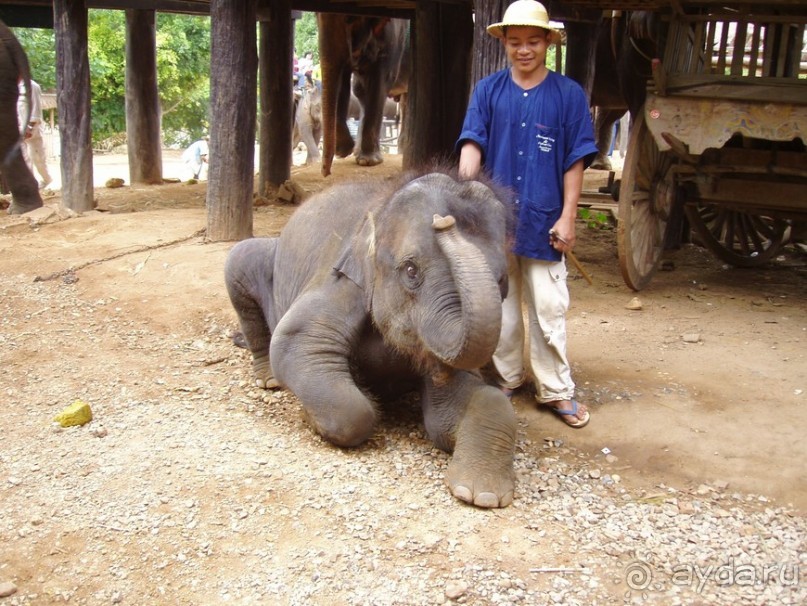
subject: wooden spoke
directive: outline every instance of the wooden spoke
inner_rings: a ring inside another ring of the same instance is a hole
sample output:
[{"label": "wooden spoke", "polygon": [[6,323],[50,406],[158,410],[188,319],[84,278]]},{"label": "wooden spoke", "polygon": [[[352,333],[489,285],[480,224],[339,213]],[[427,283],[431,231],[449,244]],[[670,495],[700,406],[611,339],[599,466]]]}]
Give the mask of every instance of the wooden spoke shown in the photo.
[{"label": "wooden spoke", "polygon": [[660,151],[645,122],[644,115],[641,111],[632,129],[621,180],[619,199],[618,249],[620,268],[626,284],[634,290],[640,290],[647,285],[661,261],[665,233],[675,193],[675,189],[670,169],[676,160],[671,153]]},{"label": "wooden spoke", "polygon": [[699,203],[686,206],[686,214],[693,229],[703,244],[719,258],[729,264],[740,267],[757,267],[767,262],[777,254],[783,243],[788,224],[785,220],[719,207],[715,204]]}]

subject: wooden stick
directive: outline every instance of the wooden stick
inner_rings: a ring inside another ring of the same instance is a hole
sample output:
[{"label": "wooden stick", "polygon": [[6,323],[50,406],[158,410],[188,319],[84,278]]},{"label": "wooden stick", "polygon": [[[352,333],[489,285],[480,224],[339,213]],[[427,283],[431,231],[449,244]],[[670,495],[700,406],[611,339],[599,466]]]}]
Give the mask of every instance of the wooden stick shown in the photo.
[{"label": "wooden stick", "polygon": [[567,256],[571,259],[573,263],[590,285],[593,285],[593,281],[589,275],[585,270],[577,258],[571,250],[566,252]]}]

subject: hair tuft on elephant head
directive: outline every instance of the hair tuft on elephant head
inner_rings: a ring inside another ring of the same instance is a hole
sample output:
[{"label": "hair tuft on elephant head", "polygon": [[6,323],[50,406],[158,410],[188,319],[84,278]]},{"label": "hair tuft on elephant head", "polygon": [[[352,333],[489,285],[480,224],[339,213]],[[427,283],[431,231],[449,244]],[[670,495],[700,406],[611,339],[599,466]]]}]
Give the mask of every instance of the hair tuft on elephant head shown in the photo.
[{"label": "hair tuft on elephant head", "polygon": [[230,252],[225,269],[226,284],[246,342],[252,354],[256,384],[262,387],[279,385],[293,392],[299,399],[313,428],[332,443],[345,447],[360,445],[373,433],[380,405],[401,405],[406,392],[419,390],[426,428],[436,445],[454,454],[445,480],[455,497],[482,507],[502,507],[512,502],[514,486],[512,463],[516,420],[509,400],[496,388],[485,383],[477,370],[490,361],[499,337],[502,300],[507,291],[507,246],[514,222],[509,193],[488,182],[458,180],[453,170],[433,166],[428,172],[408,173],[396,181],[370,180],[337,184],[309,199],[296,211],[278,238],[254,238],[237,243]]}]

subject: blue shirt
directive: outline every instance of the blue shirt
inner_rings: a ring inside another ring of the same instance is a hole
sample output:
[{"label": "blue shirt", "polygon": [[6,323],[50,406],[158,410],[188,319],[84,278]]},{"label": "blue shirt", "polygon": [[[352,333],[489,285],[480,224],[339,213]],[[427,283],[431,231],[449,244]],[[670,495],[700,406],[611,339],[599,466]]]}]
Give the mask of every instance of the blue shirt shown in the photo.
[{"label": "blue shirt", "polygon": [[481,147],[483,165],[496,182],[515,189],[518,219],[513,253],[536,259],[559,261],[563,256],[551,246],[548,233],[560,216],[563,208],[563,175],[577,160],[584,159],[584,169],[589,166],[597,152],[588,101],[582,87],[572,79],[550,71],[542,83],[532,89],[524,90],[513,82],[509,68],[495,73],[479,81],[474,90],[456,146],[458,152],[466,141],[474,141]]}]

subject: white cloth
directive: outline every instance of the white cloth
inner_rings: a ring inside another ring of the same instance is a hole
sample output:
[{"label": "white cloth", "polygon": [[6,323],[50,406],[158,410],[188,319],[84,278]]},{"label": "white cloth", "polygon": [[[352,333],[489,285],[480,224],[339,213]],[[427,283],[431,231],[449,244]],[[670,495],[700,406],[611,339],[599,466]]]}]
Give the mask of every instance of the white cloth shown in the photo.
[{"label": "white cloth", "polygon": [[192,144],[183,152],[182,159],[183,161],[193,174],[193,177],[198,179],[204,165],[207,161],[209,150],[207,140],[201,139]]},{"label": "white cloth", "polygon": [[569,306],[569,294],[566,282],[567,272],[565,261],[545,261],[510,255],[508,271],[509,289],[502,310],[502,329],[499,342],[493,358],[494,365],[502,380],[502,387],[518,388],[526,380],[526,369],[524,357],[524,315],[522,301],[526,302],[529,331],[529,368],[536,381],[537,400],[542,403],[573,399],[575,387],[566,351],[566,326],[565,315]]},{"label": "white cloth", "polygon": [[25,145],[21,146],[26,163],[31,171],[35,168],[42,178],[40,186],[44,187],[52,181],[47,166],[47,156],[42,135],[43,113],[41,103],[41,88],[35,81],[31,80],[30,118],[27,126],[24,122],[28,114],[29,100],[26,94],[24,82],[20,81],[18,85],[19,93],[17,110],[20,131],[24,136]]}]

